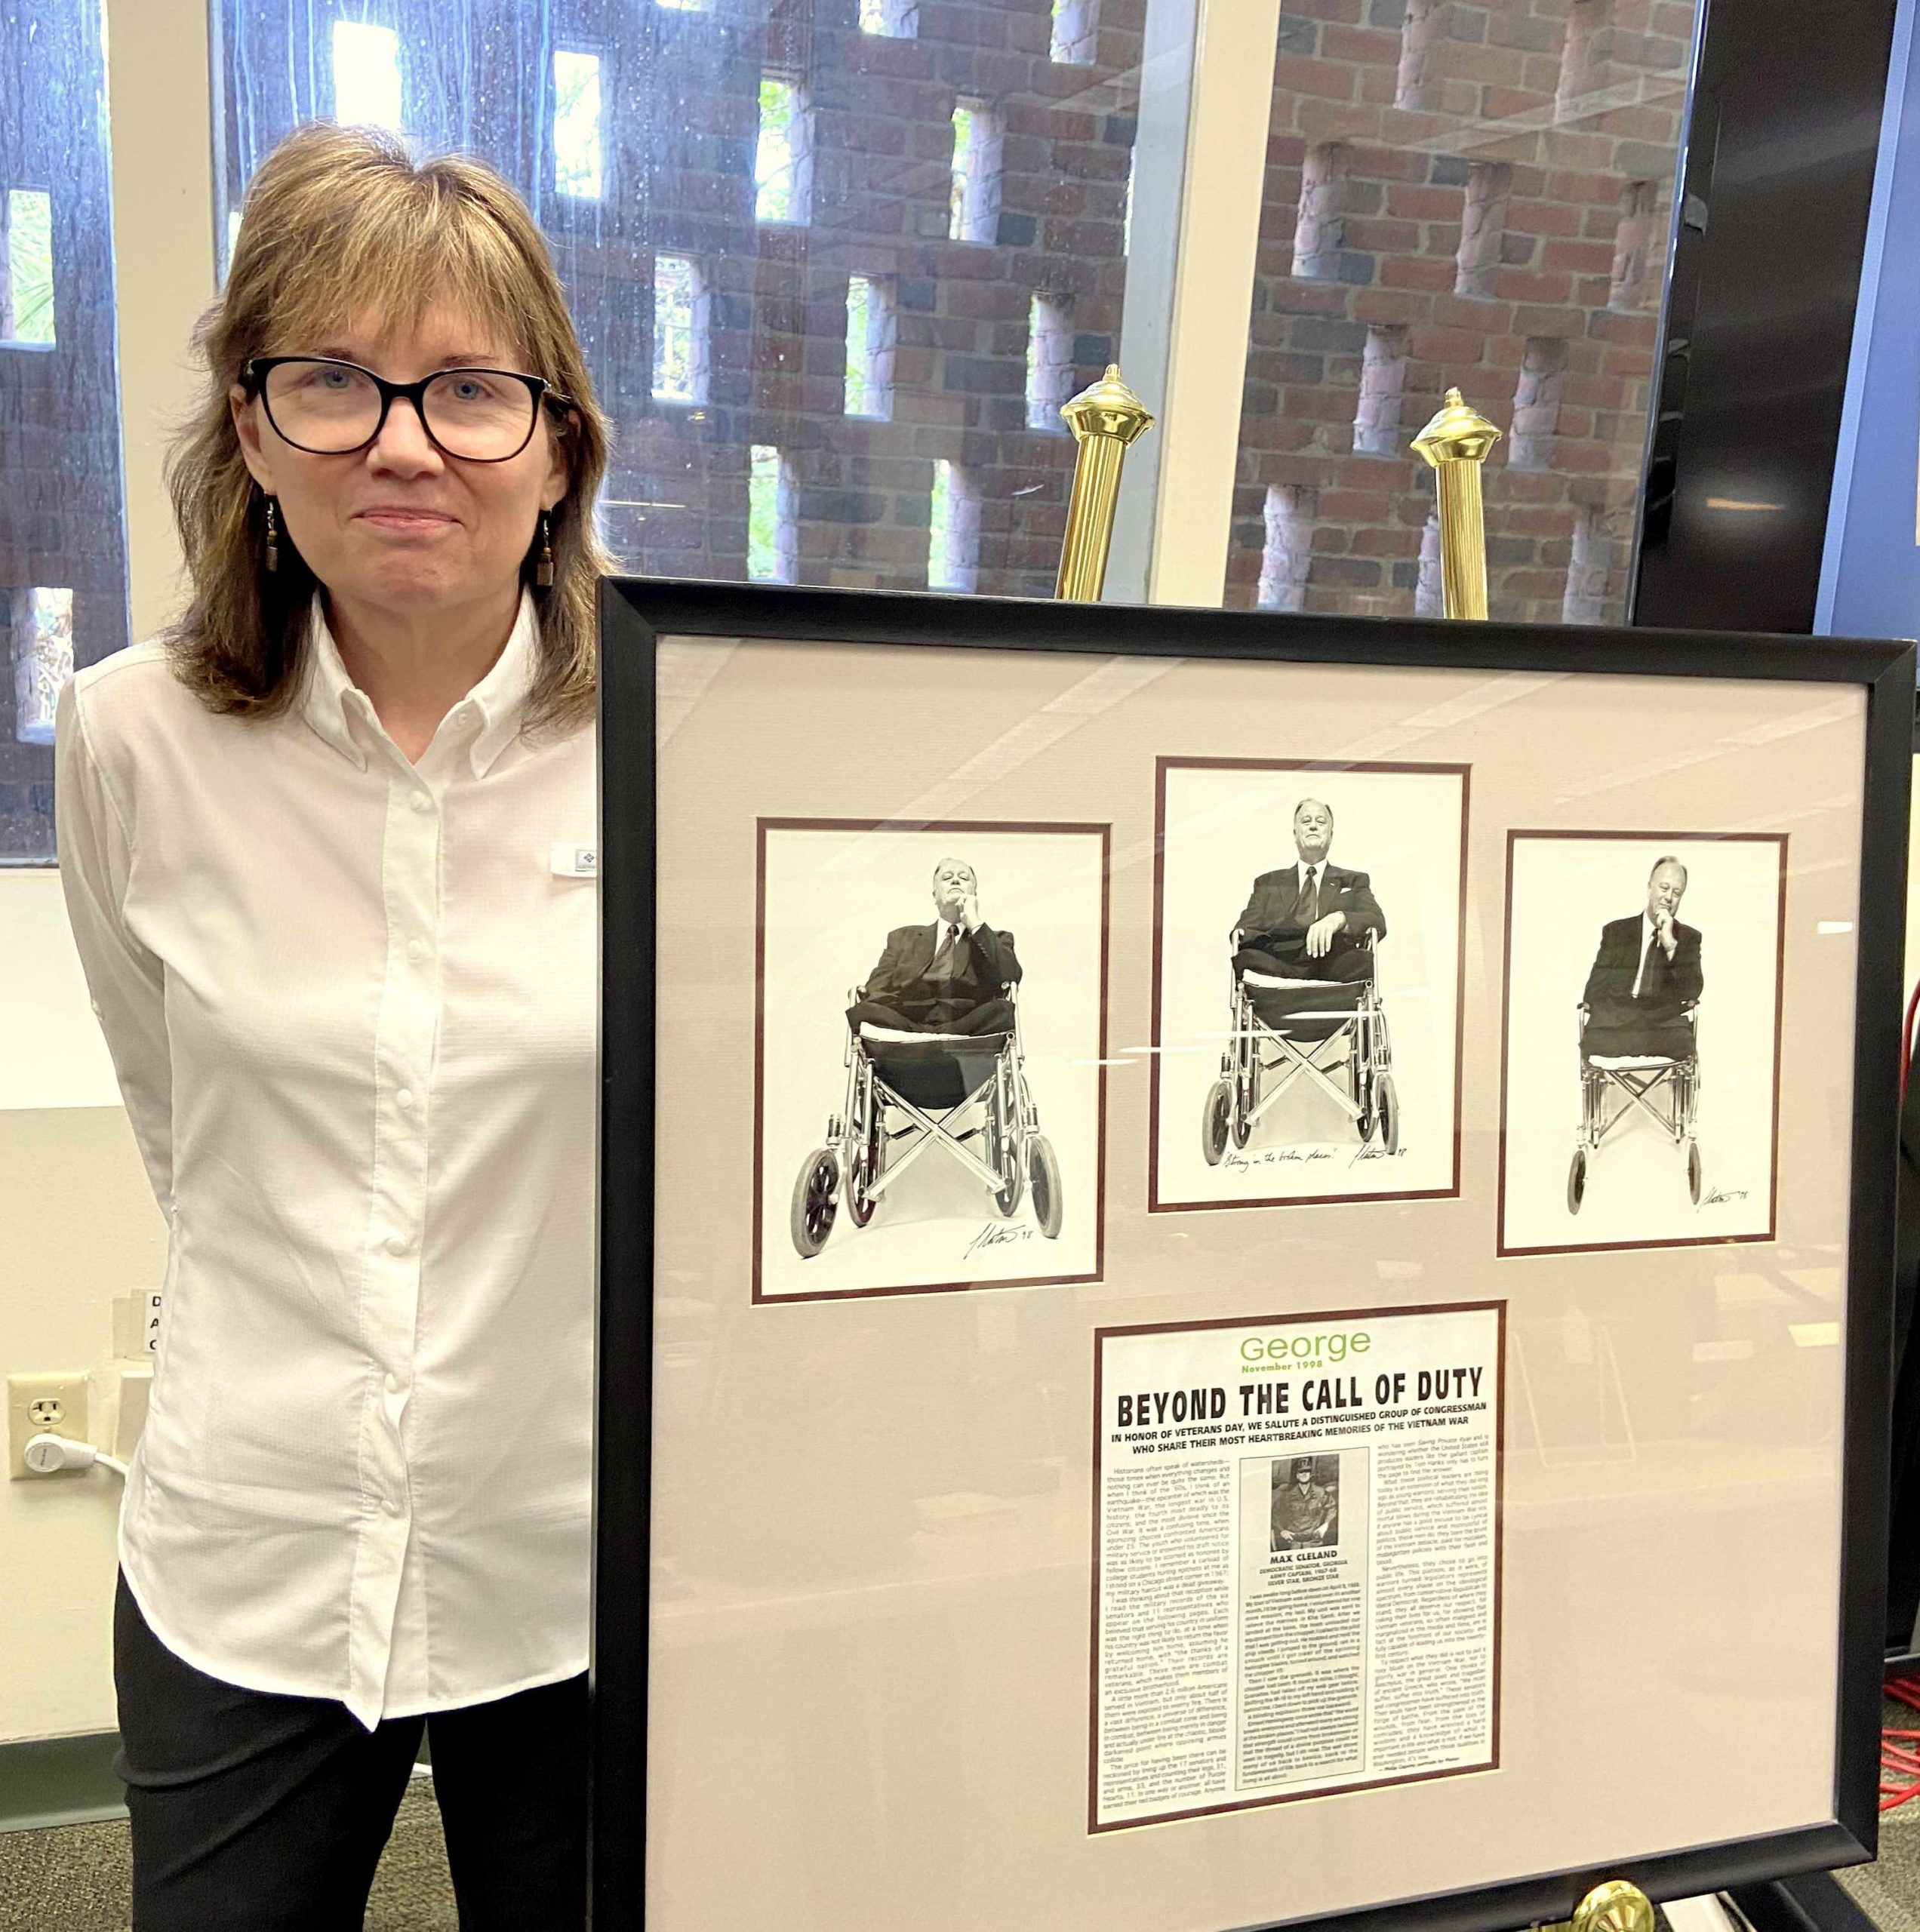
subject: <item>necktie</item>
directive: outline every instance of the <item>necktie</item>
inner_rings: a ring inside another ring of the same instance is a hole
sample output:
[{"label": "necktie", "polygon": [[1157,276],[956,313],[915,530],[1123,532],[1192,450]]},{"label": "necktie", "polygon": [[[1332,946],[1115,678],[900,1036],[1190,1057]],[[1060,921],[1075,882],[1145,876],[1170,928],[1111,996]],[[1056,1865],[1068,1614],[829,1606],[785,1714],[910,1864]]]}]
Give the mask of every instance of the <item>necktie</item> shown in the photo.
[{"label": "necktie", "polygon": [[946,977],[950,969],[960,929],[957,924],[949,924],[945,928],[930,969],[936,977]]},{"label": "necktie", "polygon": [[1637,998],[1641,996],[1657,938],[1657,927],[1649,927],[1639,968],[1632,991],[1632,997]]},{"label": "necktie", "polygon": [[1293,914],[1293,922],[1303,928],[1311,925],[1318,918],[1317,894],[1317,866],[1309,866],[1303,871],[1299,894]]}]

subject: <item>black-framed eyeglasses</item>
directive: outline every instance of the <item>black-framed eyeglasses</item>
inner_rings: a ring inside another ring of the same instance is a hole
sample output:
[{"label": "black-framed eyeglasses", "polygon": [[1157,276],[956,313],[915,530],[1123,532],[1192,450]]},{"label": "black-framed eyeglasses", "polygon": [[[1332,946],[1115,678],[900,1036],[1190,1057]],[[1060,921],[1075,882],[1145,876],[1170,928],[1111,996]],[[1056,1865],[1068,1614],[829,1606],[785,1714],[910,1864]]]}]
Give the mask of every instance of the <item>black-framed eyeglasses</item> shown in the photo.
[{"label": "black-framed eyeglasses", "polygon": [[261,398],[269,422],[282,440],[309,454],[344,454],[365,448],[379,437],[395,400],[411,401],[429,438],[445,455],[467,462],[496,463],[520,454],[532,438],[543,402],[559,411],[571,407],[571,401],[540,377],[515,371],[463,366],[435,371],[412,383],[394,383],[362,366],[341,360],[303,356],[253,358],[242,368],[243,383]]}]

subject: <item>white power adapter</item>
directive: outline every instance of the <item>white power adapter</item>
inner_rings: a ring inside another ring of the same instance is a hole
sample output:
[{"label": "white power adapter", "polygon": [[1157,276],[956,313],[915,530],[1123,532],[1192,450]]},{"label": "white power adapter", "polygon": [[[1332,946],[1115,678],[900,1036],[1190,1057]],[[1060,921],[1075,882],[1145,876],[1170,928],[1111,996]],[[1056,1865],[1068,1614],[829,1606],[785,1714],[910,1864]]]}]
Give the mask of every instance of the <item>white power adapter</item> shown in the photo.
[{"label": "white power adapter", "polygon": [[30,1438],[24,1448],[23,1458],[29,1471],[40,1475],[70,1470],[82,1470],[97,1464],[125,1478],[128,1473],[127,1465],[119,1459],[96,1449],[91,1444],[45,1432]]}]

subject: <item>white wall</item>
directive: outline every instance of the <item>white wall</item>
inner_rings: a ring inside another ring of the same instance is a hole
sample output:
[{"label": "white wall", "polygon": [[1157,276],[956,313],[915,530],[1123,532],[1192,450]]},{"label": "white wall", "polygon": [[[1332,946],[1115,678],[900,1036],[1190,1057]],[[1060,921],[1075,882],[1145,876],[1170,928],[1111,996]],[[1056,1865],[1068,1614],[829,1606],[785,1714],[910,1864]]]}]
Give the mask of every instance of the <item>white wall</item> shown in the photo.
[{"label": "white wall", "polygon": [[[0,1373],[91,1367],[112,1354],[110,1303],[115,1296],[157,1287],[165,1263],[165,1234],[98,1037],[64,918],[57,875],[45,871],[0,873],[0,1012],[9,1015],[0,1072]],[[0,1482],[0,1743],[112,1727],[114,1720],[109,1645],[118,1479],[95,1470],[82,1475]]]},{"label": "white wall", "polygon": [[[165,1266],[165,1234],[94,1027],[52,872],[0,872],[0,1373],[95,1366],[112,1355],[110,1303],[115,1296],[158,1287]],[[170,617],[178,601],[179,553],[160,472],[167,441],[192,391],[186,348],[192,324],[215,288],[206,0],[106,0],[124,468],[134,634],[148,635]],[[111,1727],[114,1722],[109,1640],[118,1479],[94,1472],[0,1484],[0,1743]]]}]

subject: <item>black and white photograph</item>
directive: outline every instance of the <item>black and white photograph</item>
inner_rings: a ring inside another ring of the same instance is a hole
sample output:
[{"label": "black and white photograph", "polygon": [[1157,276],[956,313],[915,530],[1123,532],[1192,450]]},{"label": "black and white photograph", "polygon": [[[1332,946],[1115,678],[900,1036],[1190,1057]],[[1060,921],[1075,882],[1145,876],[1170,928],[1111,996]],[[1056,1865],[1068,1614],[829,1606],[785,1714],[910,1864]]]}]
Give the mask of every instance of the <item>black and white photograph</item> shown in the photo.
[{"label": "black and white photograph", "polygon": [[1167,758],[1158,769],[1151,1208],[1155,1211],[1448,1195],[1458,1187],[1459,1013],[1469,770],[1462,765],[1340,764]]},{"label": "black and white photograph", "polygon": [[1500,1249],[1503,1254],[1770,1238],[1773,1232],[1781,974],[1787,842],[1786,835],[1527,832],[1509,834]]},{"label": "black and white photograph", "polygon": [[756,1301],[1094,1279],[1100,1269],[1108,835],[1104,827],[765,820],[759,823]]},{"label": "black and white photograph", "polygon": [[1271,1466],[1270,1548],[1272,1552],[1337,1548],[1340,1540],[1340,1455],[1331,1454],[1276,1458]]}]

